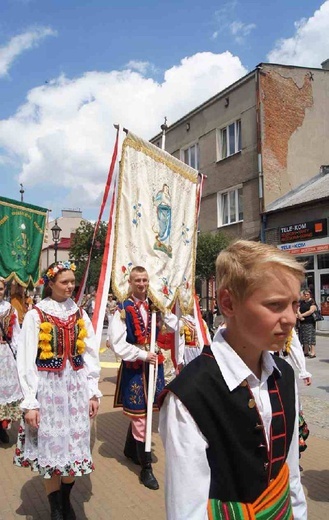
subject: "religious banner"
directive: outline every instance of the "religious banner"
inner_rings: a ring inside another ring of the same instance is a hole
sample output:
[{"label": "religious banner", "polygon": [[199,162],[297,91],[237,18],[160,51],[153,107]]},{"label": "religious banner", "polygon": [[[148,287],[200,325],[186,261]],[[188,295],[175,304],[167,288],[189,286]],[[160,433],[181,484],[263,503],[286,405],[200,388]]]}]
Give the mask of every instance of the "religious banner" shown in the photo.
[{"label": "religious banner", "polygon": [[40,269],[39,264],[48,210],[44,208],[5,198],[0,197],[0,275],[7,280],[15,279],[21,285],[27,287],[29,283],[36,285],[40,275]]},{"label": "religious banner", "polygon": [[148,272],[150,280],[149,296],[162,312],[171,309],[177,298],[184,315],[193,309],[193,300],[195,280],[195,268],[197,233],[197,219],[200,189],[198,172],[161,149],[129,132],[123,144],[119,175],[112,271],[112,288],[119,300],[124,300],[127,296],[129,287],[128,280],[131,269],[136,266],[144,266]]}]

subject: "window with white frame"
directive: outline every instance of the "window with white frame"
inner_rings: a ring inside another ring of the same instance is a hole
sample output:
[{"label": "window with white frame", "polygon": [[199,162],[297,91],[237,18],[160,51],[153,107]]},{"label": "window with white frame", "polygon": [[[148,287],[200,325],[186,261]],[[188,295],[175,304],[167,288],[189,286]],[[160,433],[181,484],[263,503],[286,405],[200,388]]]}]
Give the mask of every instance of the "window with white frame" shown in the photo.
[{"label": "window with white frame", "polygon": [[241,137],[241,119],[235,121],[223,128],[219,130],[219,158],[223,159],[232,155],[242,150]]},{"label": "window with white frame", "polygon": [[186,164],[197,170],[199,169],[199,147],[198,143],[194,143],[194,144],[188,147],[181,150],[180,155],[181,160]]},{"label": "window with white frame", "polygon": [[243,189],[241,185],[224,192],[217,192],[217,201],[218,227],[219,227],[235,223],[243,220]]}]

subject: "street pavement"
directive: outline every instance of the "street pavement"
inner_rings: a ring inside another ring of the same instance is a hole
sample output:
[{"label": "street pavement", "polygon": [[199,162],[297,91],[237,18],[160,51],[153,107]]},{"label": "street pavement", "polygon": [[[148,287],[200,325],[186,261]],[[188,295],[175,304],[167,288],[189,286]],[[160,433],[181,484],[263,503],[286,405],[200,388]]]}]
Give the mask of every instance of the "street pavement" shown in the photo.
[{"label": "street pavement", "polygon": [[[101,350],[102,368],[100,386],[103,396],[99,414],[92,426],[92,449],[96,470],[89,476],[78,478],[72,493],[72,502],[79,520],[165,520],[164,497],[164,452],[157,430],[157,413],[154,418],[152,447],[154,460],[153,469],[161,487],[157,492],[146,489],[138,480],[139,468],[123,456],[123,448],[129,419],[124,417],[120,409],[113,409],[113,404],[117,367],[113,353],[104,349],[105,337],[104,335]],[[309,425],[311,433],[307,442],[308,446],[301,459],[303,483],[308,502],[308,520],[324,520],[329,514],[329,337],[317,336],[317,358],[307,360],[307,367],[314,377],[311,387],[302,387],[300,392],[306,419]],[[12,463],[13,452],[15,444],[16,427],[10,431],[10,445],[0,444],[1,483],[0,488],[0,520],[24,519],[33,520],[46,520],[50,518],[48,504],[43,487],[42,479],[34,474],[28,469],[14,467]]]}]

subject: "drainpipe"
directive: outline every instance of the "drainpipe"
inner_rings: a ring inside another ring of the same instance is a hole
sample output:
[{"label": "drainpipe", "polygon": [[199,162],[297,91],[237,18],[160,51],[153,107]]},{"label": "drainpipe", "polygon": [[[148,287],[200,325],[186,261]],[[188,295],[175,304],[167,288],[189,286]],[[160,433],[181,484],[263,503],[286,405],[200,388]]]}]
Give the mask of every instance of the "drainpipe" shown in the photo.
[{"label": "drainpipe", "polygon": [[262,67],[259,65],[256,69],[256,121],[257,143],[257,159],[258,181],[259,210],[260,218],[260,238],[261,242],[265,243],[266,216],[264,213],[264,179],[263,174],[262,151],[262,129],[261,110],[260,87],[260,78]]}]

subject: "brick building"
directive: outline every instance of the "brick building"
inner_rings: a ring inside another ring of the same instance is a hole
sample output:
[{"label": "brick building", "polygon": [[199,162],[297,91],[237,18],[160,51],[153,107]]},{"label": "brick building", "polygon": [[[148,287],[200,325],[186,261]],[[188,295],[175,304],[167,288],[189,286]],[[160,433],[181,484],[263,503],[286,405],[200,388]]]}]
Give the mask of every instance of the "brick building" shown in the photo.
[{"label": "brick building", "polygon": [[[262,63],[249,73],[190,112],[166,129],[165,150],[194,167],[207,177],[204,187],[199,222],[200,231],[223,231],[233,238],[240,237],[265,241],[265,214],[270,204],[305,182],[319,170],[319,165],[329,163],[329,60],[319,68],[311,68]],[[150,140],[161,147],[161,133]]]},{"label": "brick building", "polygon": [[[233,237],[260,238],[262,234],[261,216],[269,204],[309,179],[319,169],[319,165],[328,163],[329,137],[329,70],[261,63],[251,72],[168,127],[166,133],[165,150],[194,167],[207,176],[203,194],[200,218],[200,231],[213,231],[223,229]],[[150,140],[161,147],[161,133]]]}]

